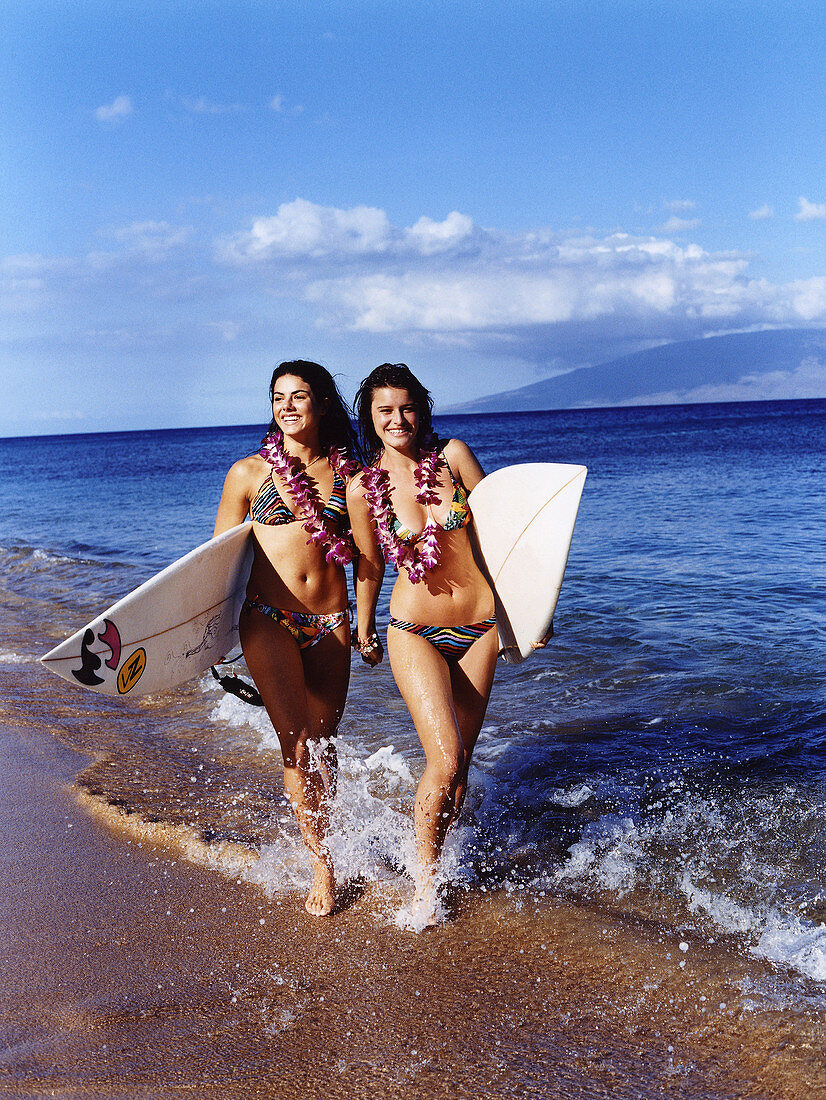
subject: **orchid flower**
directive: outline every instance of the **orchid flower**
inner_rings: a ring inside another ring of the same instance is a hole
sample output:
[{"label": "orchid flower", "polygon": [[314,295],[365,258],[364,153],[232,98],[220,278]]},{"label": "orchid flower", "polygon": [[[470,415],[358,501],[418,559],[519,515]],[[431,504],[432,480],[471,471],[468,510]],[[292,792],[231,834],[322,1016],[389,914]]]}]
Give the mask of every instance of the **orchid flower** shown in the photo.
[{"label": "orchid flower", "polygon": [[[422,583],[427,571],[436,567],[440,559],[439,527],[430,515],[420,538],[412,546],[399,538],[390,521],[393,514],[388,473],[377,465],[364,470],[363,477],[365,496],[386,561],[397,569],[405,568],[412,584]],[[415,483],[421,489],[415,499],[429,508],[440,500],[435,488],[441,457],[437,442],[431,434],[423,442],[423,450],[414,474]]]},{"label": "orchid flower", "polygon": [[[338,535],[328,528],[323,512],[323,506],[318,494],[317,487],[308,479],[305,468],[298,458],[286,453],[283,446],[283,435],[279,432],[274,432],[264,438],[258,453],[273,466],[294,500],[296,508],[305,530],[309,533],[308,545],[325,545],[329,548],[325,555],[326,560],[344,565],[353,560],[354,551],[349,539]],[[338,450],[332,450],[328,457],[329,465],[345,480],[359,468],[353,461],[344,459]]]}]

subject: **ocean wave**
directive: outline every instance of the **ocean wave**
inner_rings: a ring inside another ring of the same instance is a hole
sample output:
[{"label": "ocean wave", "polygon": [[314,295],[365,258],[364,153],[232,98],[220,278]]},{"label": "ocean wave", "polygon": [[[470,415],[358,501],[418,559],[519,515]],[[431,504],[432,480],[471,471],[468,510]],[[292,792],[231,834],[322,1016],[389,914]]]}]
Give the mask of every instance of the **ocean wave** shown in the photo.
[{"label": "ocean wave", "polygon": [[[683,792],[682,801],[669,807],[638,805],[632,813],[604,813],[585,825],[557,868],[533,881],[573,889],[587,896],[608,896],[619,908],[626,904],[671,922],[691,924],[698,933],[713,936],[722,933],[742,938],[751,955],[794,970],[816,981],[826,983],[826,926],[822,919],[823,898],[815,851],[808,865],[800,853],[811,851],[808,841],[817,837],[825,807],[819,799],[787,786],[771,794],[742,792],[737,802],[716,801]],[[580,806],[585,784],[554,795],[558,805]]]},{"label": "ocean wave", "polygon": [[87,556],[54,551],[22,543],[0,545],[0,560],[6,568],[24,565],[28,563],[34,563],[38,566],[71,565],[93,565],[100,564],[94,559]]},{"label": "ocean wave", "polygon": [[774,906],[761,910],[742,905],[723,895],[698,888],[686,874],[680,884],[692,912],[706,914],[720,930],[750,937],[749,950],[753,956],[796,970],[818,982],[826,983],[826,925],[813,923],[798,916],[781,912]]},{"label": "ocean wave", "polygon": [[34,663],[32,657],[24,655],[4,649],[0,649],[0,664],[30,664]]},{"label": "ocean wave", "polygon": [[73,789],[76,800],[88,814],[108,829],[128,838],[141,846],[145,845],[160,848],[194,864],[218,871],[232,878],[241,878],[250,866],[258,860],[259,854],[253,849],[241,843],[223,840],[217,841],[205,839],[201,831],[195,827],[163,821],[151,821],[139,814],[112,804],[105,796],[94,794],[76,783]]},{"label": "ocean wave", "polygon": [[[790,786],[762,794],[756,791],[728,800],[724,788],[701,795],[681,771],[667,777],[605,775],[548,784],[554,768],[544,741],[522,741],[514,764],[514,735],[497,723],[485,725],[471,769],[466,818],[449,833],[442,869],[443,882],[466,887],[526,890],[540,896],[574,890],[585,896],[608,895],[621,910],[626,900],[638,909],[640,892],[648,892],[650,906],[669,924],[692,918],[696,930],[711,935],[721,932],[746,937],[755,953],[821,980],[821,944],[805,912],[815,899],[814,889],[796,897],[797,913],[784,915],[778,903],[779,881],[799,882],[801,869],[789,852],[803,848],[822,810],[820,801]],[[330,848],[340,877],[380,885],[411,881],[416,860],[411,810],[421,757],[391,744],[370,745],[352,734],[339,738],[339,784],[329,832]],[[292,815],[287,809],[272,823],[275,834],[261,848],[258,859],[242,875],[269,894],[308,889],[310,864]],[[212,719],[278,761],[279,744],[265,712],[222,694],[211,710]],[[540,719],[523,724],[522,735],[534,739],[547,723]],[[200,688],[211,697],[219,692],[212,678],[204,678]],[[794,837],[793,850],[777,838]],[[802,937],[816,937],[804,947]]]},{"label": "ocean wave", "polygon": [[[404,757],[395,751],[392,745],[384,746],[366,758],[342,740],[338,746],[338,777],[337,794],[331,812],[327,841],[339,879],[380,885],[412,873],[415,863],[415,847],[411,811],[415,783]],[[262,847],[260,859],[244,876],[270,895],[308,888],[310,880],[310,864],[292,813],[286,811],[276,820],[277,837]]]}]

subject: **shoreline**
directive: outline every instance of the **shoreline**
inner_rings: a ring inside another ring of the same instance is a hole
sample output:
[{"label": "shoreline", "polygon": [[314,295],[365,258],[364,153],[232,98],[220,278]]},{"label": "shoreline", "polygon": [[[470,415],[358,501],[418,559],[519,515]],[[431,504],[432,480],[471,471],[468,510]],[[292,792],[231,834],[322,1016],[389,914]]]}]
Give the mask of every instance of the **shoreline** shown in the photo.
[{"label": "shoreline", "polygon": [[44,733],[0,725],[0,773],[3,787],[0,904],[5,927],[0,995],[5,1049],[0,1064],[0,1093],[27,1096],[132,1098],[184,1096],[258,1098],[399,1096],[417,1098],[526,1095],[540,1097],[794,1097],[823,1088],[822,1025],[765,1003],[750,1006],[746,989],[757,971],[770,983],[773,971],[718,945],[663,943],[660,931],[560,900],[520,902],[503,892],[460,897],[453,922],[418,936],[399,931],[382,911],[382,900],[370,890],[326,921],[309,918],[297,893],[269,899],[257,888],[176,858],[160,846],[105,827],[82,810],[70,787],[87,759]]}]

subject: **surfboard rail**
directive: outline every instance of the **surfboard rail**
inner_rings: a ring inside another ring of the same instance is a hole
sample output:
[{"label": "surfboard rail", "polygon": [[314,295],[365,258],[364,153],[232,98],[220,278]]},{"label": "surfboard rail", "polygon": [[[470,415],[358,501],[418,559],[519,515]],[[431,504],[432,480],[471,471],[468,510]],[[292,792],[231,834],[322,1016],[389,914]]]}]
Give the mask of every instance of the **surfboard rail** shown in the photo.
[{"label": "surfboard rail", "polygon": [[551,627],[569,555],[576,518],[587,472],[584,465],[554,463],[525,463],[502,468],[486,476],[472,491],[469,498],[480,562],[493,588],[501,657],[508,663],[519,663],[530,656]]},{"label": "surfboard rail", "polygon": [[251,523],[245,522],[198,546],[154,575],[40,658],[45,667],[70,682],[109,696],[142,695],[169,688],[201,673],[238,645],[238,616],[245,592],[252,556]]}]

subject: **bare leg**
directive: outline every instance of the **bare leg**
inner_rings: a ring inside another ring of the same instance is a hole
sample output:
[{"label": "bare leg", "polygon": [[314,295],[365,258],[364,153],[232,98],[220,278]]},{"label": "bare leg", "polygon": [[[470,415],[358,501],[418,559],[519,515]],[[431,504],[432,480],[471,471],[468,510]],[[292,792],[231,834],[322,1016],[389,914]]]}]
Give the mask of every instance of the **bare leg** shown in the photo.
[{"label": "bare leg", "polygon": [[391,627],[388,631],[388,650],[395,679],[409,710],[425,752],[426,766],[417,790],[414,812],[417,854],[416,890],[414,900],[414,913],[425,918],[425,923],[434,923],[436,916],[435,875],[447,831],[454,815],[457,782],[464,769],[464,749],[453,701],[449,668],[443,657],[425,638]]},{"label": "bare leg", "polygon": [[490,630],[475,642],[458,662],[449,664],[427,640],[411,633],[391,628],[388,632],[388,647],[392,668],[400,691],[407,704],[425,752],[426,768],[417,790],[415,813],[418,864],[414,908],[428,908],[435,920],[436,903],[434,881],[447,830],[460,811],[466,791],[470,759],[483,722],[493,682],[498,644],[496,630]]},{"label": "bare leg", "polygon": [[[312,759],[309,773],[316,782],[314,802],[318,832],[324,839],[328,833],[330,812],[335,797],[337,781],[337,753],[334,739],[345,704],[350,672],[349,628],[346,624],[314,646],[303,651],[308,706],[311,728],[316,735],[306,744]],[[335,883],[332,859],[325,843],[314,859],[314,879],[304,907],[313,915],[328,915],[335,906]]]},{"label": "bare leg", "polygon": [[484,720],[495,674],[498,649],[498,635],[496,629],[492,628],[474,643],[457,663],[450,666],[453,701],[464,749],[464,765],[456,786],[454,820],[459,816],[466,793],[469,767],[472,753]]},{"label": "bare leg", "polygon": [[302,651],[287,630],[259,612],[251,611],[242,615],[240,625],[241,642],[248,667],[259,690],[281,746],[284,768],[284,788],[295,814],[303,838],[313,860],[314,880],[305,906],[312,915],[327,915],[335,905],[334,871],[326,841],[330,805],[335,792],[335,748],[332,741],[344,706],[349,677],[348,628],[346,624],[311,648]]}]

